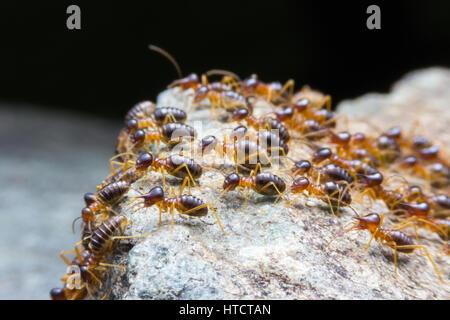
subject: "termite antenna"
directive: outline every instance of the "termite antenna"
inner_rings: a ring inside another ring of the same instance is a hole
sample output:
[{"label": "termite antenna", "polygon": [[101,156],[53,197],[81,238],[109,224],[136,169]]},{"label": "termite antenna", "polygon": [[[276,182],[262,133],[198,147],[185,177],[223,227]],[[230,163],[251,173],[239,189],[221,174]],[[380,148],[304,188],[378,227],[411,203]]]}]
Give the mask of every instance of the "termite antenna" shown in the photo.
[{"label": "termite antenna", "polygon": [[175,58],[166,51],[161,48],[151,44],[148,45],[149,50],[157,52],[167,58],[173,65],[177,71],[179,78],[181,78],[183,77],[181,69]]},{"label": "termite antenna", "polygon": [[357,212],[355,208],[354,208],[350,205],[347,206],[354,212],[357,217],[360,217],[359,213]]},{"label": "termite antenna", "polygon": [[211,69],[204,74],[209,77],[209,76],[214,75],[222,75],[229,76],[235,79],[240,82],[241,81],[240,77],[236,74],[230,71],[221,69]]}]

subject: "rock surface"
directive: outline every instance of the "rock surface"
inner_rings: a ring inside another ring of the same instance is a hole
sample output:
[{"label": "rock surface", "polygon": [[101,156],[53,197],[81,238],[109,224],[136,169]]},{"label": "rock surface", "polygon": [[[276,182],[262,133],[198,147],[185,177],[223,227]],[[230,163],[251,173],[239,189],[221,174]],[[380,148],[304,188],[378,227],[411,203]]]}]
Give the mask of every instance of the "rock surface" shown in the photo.
[{"label": "rock surface", "polygon": [[[123,240],[109,260],[127,267],[126,273],[112,269],[105,288],[113,287],[109,299],[450,299],[449,285],[442,284],[428,260],[417,252],[408,255],[399,253],[398,281],[394,277],[393,250],[373,242],[366,254],[362,253],[371,236],[368,232],[350,233],[340,237],[325,250],[326,244],[350,222],[353,214],[347,207],[335,219],[324,202],[311,198],[300,197],[290,208],[283,200],[274,204],[274,200],[250,192],[246,213],[243,217],[244,196],[233,190],[223,196],[215,207],[224,228],[230,235],[223,234],[210,210],[207,217],[187,219],[175,212],[173,232],[171,229],[171,216],[164,212],[162,227],[158,230],[158,210],[154,207],[138,211],[122,209],[131,220],[125,234],[134,235],[155,232],[145,238]],[[416,119],[433,121],[433,128],[426,132],[433,138],[448,134],[450,94],[449,89],[450,70],[431,69],[410,74],[395,85],[391,93],[382,95],[370,95],[341,103],[339,110],[343,113],[369,119],[380,126],[393,124],[410,125]],[[233,166],[228,162],[221,170],[206,170],[200,180],[200,191],[194,188],[191,193],[213,204],[220,192],[224,174],[233,172]],[[189,115],[188,124],[202,119],[203,127],[199,130],[199,138],[211,133],[221,137],[232,128],[231,124],[218,125],[211,117],[210,109],[199,109]],[[449,257],[438,253],[441,243],[437,235],[421,230],[418,234],[423,238],[422,243],[428,247],[444,279],[448,282],[450,276]],[[160,94],[158,105],[184,106],[184,97],[174,89]],[[162,184],[160,174],[152,173],[144,186],[139,180],[134,186],[136,190],[146,191],[153,186]],[[289,145],[291,158],[303,158],[311,154],[309,148],[298,143]],[[369,210],[380,213],[387,211],[383,203],[376,202]],[[362,213],[367,213],[368,203],[354,203],[355,208]],[[168,184],[178,192],[180,183],[176,178],[168,178]],[[440,123],[435,125],[437,115]],[[257,110],[264,111],[263,105]],[[406,230],[412,236],[412,230]]]}]

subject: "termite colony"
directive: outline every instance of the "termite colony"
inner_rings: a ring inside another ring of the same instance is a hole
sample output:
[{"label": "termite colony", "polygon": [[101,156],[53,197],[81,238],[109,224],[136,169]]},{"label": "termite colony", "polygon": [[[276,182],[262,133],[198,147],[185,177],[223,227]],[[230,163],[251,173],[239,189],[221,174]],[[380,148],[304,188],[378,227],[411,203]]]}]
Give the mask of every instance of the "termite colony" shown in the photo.
[{"label": "termite colony", "polygon": [[[173,229],[175,212],[188,217],[203,217],[212,212],[221,231],[227,234],[214,207],[218,200],[227,192],[245,191],[245,199],[242,205],[245,212],[250,191],[284,202],[287,207],[294,206],[299,197],[306,199],[318,199],[328,206],[336,220],[343,206],[354,215],[355,223],[332,239],[354,230],[368,230],[372,236],[366,250],[373,239],[394,250],[395,273],[397,277],[397,253],[424,252],[440,280],[444,281],[427,248],[421,244],[417,230],[424,227],[442,238],[442,248],[437,254],[448,254],[450,222],[450,166],[447,158],[439,148],[426,138],[411,133],[406,134],[398,127],[372,134],[337,130],[339,118],[331,109],[331,98],[307,87],[295,92],[292,79],[283,85],[277,82],[265,83],[254,75],[243,80],[233,73],[222,70],[212,70],[200,76],[193,74],[183,77],[178,65],[170,55],[157,47],[149,46],[152,50],[160,52],[173,62],[181,77],[167,87],[189,98],[183,110],[170,105],[158,106],[150,101],[143,101],[132,107],[125,117],[125,126],[119,133],[115,153],[108,163],[112,172],[97,188],[97,192],[84,194],[85,207],[81,211],[81,239],[73,250],[62,252],[61,256],[70,269],[62,278],[64,287],[52,289],[50,293],[52,299],[79,299],[92,298],[104,287],[103,283],[111,267],[126,270],[124,266],[110,264],[107,259],[121,239],[147,236],[123,236],[124,229],[131,222],[124,211],[131,209],[135,211],[154,206],[159,210],[159,228],[162,223],[162,211],[171,213]],[[231,132],[220,137],[209,135],[198,137],[195,128],[185,123],[191,111],[206,107],[210,109],[211,121],[228,123]],[[217,184],[219,195],[213,204],[191,194],[191,188],[201,189],[202,175],[209,170],[222,173],[223,178]],[[383,214],[370,212],[360,215],[351,205],[356,202],[377,201],[383,201],[387,211]],[[422,186],[410,184],[403,177],[401,185],[392,188],[388,173],[416,175],[424,182]],[[292,158],[289,151],[300,145],[307,151],[304,158]],[[181,184],[178,193],[166,180],[167,175],[177,178]],[[258,103],[271,107],[267,113],[258,114]],[[229,160],[232,166],[217,165],[216,158]],[[188,146],[189,153],[175,151],[179,145]],[[155,174],[161,177],[161,185],[149,180]],[[206,165],[204,159],[214,153],[214,162]],[[69,253],[75,253],[75,258],[71,261],[65,257]],[[126,206],[125,210],[116,210],[117,206]],[[331,240],[323,250],[330,250]],[[406,234],[407,226],[414,232]],[[219,75],[220,81],[210,81]]]}]

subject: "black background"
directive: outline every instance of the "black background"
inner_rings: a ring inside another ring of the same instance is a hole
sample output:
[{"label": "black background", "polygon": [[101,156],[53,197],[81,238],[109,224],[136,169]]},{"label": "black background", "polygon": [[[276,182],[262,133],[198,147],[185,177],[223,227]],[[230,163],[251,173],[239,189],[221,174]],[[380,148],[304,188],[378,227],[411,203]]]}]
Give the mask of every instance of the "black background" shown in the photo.
[{"label": "black background", "polygon": [[[0,100],[31,103],[61,109],[67,108],[119,118],[136,102],[146,98],[155,100],[157,93],[178,76],[175,70],[165,58],[147,49],[149,42],[162,47],[176,57],[186,75],[191,72],[201,73],[213,68],[228,69],[244,78],[256,72],[261,80],[267,81],[295,79],[297,87],[307,84],[332,95],[335,102],[371,91],[387,91],[393,82],[410,70],[436,65],[450,66],[450,1],[247,1],[206,1],[84,2],[74,1],[4,1],[0,4],[1,52],[1,79]],[[66,25],[66,7],[75,3],[81,7],[81,30],[67,30]],[[381,7],[381,30],[368,30],[366,26],[367,8],[372,3]]]}]

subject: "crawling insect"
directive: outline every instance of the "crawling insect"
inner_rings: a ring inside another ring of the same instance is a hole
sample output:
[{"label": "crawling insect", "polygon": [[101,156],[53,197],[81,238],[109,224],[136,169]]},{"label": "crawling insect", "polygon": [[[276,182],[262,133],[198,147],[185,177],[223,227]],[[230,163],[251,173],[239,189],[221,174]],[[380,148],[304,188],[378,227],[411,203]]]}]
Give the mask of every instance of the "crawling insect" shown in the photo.
[{"label": "crawling insect", "polygon": [[[128,205],[139,199],[143,199],[143,202],[139,202],[128,208],[130,209],[137,205],[144,205],[139,209],[136,212],[141,209],[150,207],[154,205],[158,207],[159,211],[159,220],[158,231],[162,223],[162,212],[166,212],[169,211],[172,216],[171,227],[173,231],[174,219],[174,213],[176,209],[181,214],[193,217],[201,217],[206,216],[208,212],[208,208],[212,210],[223,233],[227,234],[224,230],[216,212],[214,208],[211,204],[205,202],[199,198],[189,194],[187,195],[182,194],[185,184],[184,182],[177,197],[173,188],[169,188],[169,194],[166,198],[164,191],[160,186],[153,187],[148,193],[139,195],[132,200]],[[115,237],[118,239],[124,239],[149,236],[148,235],[129,236]]]},{"label": "crawling insect", "polygon": [[305,177],[297,177],[293,182],[291,186],[290,191],[294,194],[299,194],[287,205],[292,205],[300,196],[304,195],[305,190],[308,192],[307,196],[315,196],[329,204],[332,215],[335,217],[335,213],[334,208],[337,208],[337,212],[339,212],[340,206],[350,205],[352,201],[351,195],[348,191],[349,188],[335,182],[331,181],[326,182],[323,184],[316,184],[310,183],[309,179]]},{"label": "crawling insect", "polygon": [[203,138],[200,143],[200,149],[203,156],[214,150],[215,152],[215,157],[217,155],[221,158],[233,159],[235,164],[235,172],[238,173],[238,164],[253,170],[258,165],[268,166],[273,166],[270,158],[278,151],[284,155],[288,149],[287,145],[275,135],[272,135],[270,132],[266,131],[260,135],[258,134],[254,139],[246,135],[240,139],[237,134],[234,136],[232,141],[228,142],[227,136],[225,134],[223,141],[219,141],[216,137],[211,135]]},{"label": "crawling insect", "polygon": [[286,143],[290,140],[290,134],[288,130],[284,124],[276,119],[268,117],[264,117],[258,118],[252,115],[248,109],[238,109],[233,113],[232,118],[233,121],[240,121],[245,120],[248,126],[252,127],[257,130],[264,129],[269,130],[273,130],[279,137],[282,140]]},{"label": "crawling insect", "polygon": [[277,196],[283,198],[282,193],[286,190],[286,185],[282,178],[272,173],[264,172],[257,173],[257,169],[261,167],[259,166],[254,170],[252,171],[248,177],[243,176],[236,173],[232,173],[225,177],[223,184],[223,190],[214,203],[217,203],[222,196],[226,193],[236,189],[237,188],[239,192],[246,190],[243,214],[244,216],[250,189],[251,190],[264,196]]},{"label": "crawling insect", "polygon": [[[189,191],[190,193],[190,181],[196,186],[195,180],[201,177],[203,168],[193,160],[182,155],[175,154],[165,158],[166,157],[156,158],[151,152],[146,152],[139,155],[135,161],[130,161],[123,163],[112,161],[112,165],[121,165],[123,169],[134,171],[134,175],[140,178],[144,177],[145,180],[149,171],[160,171],[163,179],[163,187],[165,190],[165,172],[172,176],[184,179],[189,178],[188,183]],[[126,169],[127,165],[132,165],[132,168]]]},{"label": "crawling insect", "polygon": [[[77,243],[74,250],[60,252],[60,256],[67,265],[71,267],[75,267],[79,270],[79,274],[65,274],[62,279],[65,284],[64,288],[56,288],[51,290],[50,294],[52,298],[57,300],[76,299],[83,299],[88,294],[92,297],[91,287],[98,283],[102,288],[101,273],[107,267],[112,267],[119,268],[126,271],[126,267],[110,264],[105,262],[105,256],[110,253],[113,247],[114,235],[118,233],[122,233],[127,221],[126,217],[122,215],[117,215],[105,220],[89,237],[89,241],[88,248],[81,250],[78,247],[85,239]],[[77,277],[80,284],[80,288],[71,288],[67,284],[73,281],[73,277]],[[76,257],[71,262],[64,256],[69,253],[76,253]]]},{"label": "crawling insect", "polygon": [[280,82],[265,83],[258,79],[256,75],[253,75],[249,78],[245,79],[239,83],[239,88],[244,96],[253,95],[259,96],[265,98],[269,102],[277,103],[286,101],[290,100],[293,94],[294,84],[294,80],[288,80],[283,86]]},{"label": "crawling insect", "polygon": [[330,163],[324,166],[318,167],[313,166],[310,161],[306,160],[295,161],[293,168],[292,166],[291,171],[294,176],[302,174],[303,175],[307,174],[309,176],[316,179],[317,183],[322,183],[327,181],[342,182],[349,184],[353,184],[354,180],[353,176],[345,169],[337,165]]},{"label": "crawling insect", "polygon": [[[91,229],[97,215],[103,214],[108,217],[110,211],[118,215],[112,208],[115,204],[119,202],[128,191],[130,187],[129,183],[123,181],[120,181],[109,184],[102,189],[95,195],[90,195],[85,198],[86,203],[88,203],[85,208],[82,209],[81,216],[85,228],[86,226]],[[74,224],[78,218],[73,221]]]},{"label": "crawling insect", "polygon": [[[406,253],[411,253],[416,249],[420,249],[424,251],[429,260],[441,281],[445,283],[431,257],[428,252],[427,248],[419,244],[417,232],[415,225],[410,222],[402,222],[390,228],[383,228],[382,226],[384,215],[380,215],[376,213],[371,213],[360,217],[355,211],[357,215],[352,218],[358,220],[348,229],[343,231],[330,241],[325,248],[327,248],[337,237],[354,230],[360,231],[361,230],[368,230],[372,236],[364,251],[365,253],[370,245],[373,239],[377,240],[383,245],[390,247],[395,250],[394,251],[395,276],[397,280],[397,252]],[[401,231],[401,230],[409,226],[413,226],[416,234],[417,244],[414,243],[413,239]]]},{"label": "crawling insect", "polygon": [[151,115],[144,118],[133,118],[126,121],[126,129],[129,134],[133,134],[136,130],[140,129],[144,129],[150,127],[154,129],[168,123],[183,123],[186,121],[187,117],[186,113],[182,110],[177,108],[171,107],[162,107],[154,110]]},{"label": "crawling insect", "polygon": [[159,153],[159,145],[160,141],[161,141],[170,147],[175,145],[179,143],[184,139],[188,139],[192,140],[196,137],[196,133],[195,129],[188,125],[180,123],[168,123],[152,130],[144,129],[139,129],[132,135],[133,151],[138,150],[144,146],[148,149],[148,143],[155,143]]}]

